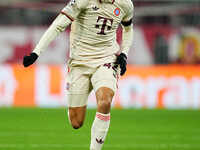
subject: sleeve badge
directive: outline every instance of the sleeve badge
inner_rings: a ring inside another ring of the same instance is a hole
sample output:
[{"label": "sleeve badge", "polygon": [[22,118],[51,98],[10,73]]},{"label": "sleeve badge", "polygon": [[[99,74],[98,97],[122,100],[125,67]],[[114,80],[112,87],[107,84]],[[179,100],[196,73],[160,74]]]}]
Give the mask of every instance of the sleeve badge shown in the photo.
[{"label": "sleeve badge", "polygon": [[120,12],[120,10],[121,9],[117,8],[114,10],[114,14],[117,16],[119,16]]}]

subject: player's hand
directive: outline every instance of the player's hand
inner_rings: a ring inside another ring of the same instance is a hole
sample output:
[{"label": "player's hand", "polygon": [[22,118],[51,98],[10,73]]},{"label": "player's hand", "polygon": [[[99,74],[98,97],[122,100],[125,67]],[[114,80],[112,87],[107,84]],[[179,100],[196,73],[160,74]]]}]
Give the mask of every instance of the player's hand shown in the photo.
[{"label": "player's hand", "polygon": [[127,56],[123,53],[119,54],[121,55],[117,55],[117,58],[115,64],[120,66],[121,71],[120,74],[121,76],[125,74],[126,70],[127,60]]},{"label": "player's hand", "polygon": [[37,60],[38,56],[36,53],[32,53],[28,56],[24,56],[23,61],[24,68],[25,67],[27,67],[31,65]]}]

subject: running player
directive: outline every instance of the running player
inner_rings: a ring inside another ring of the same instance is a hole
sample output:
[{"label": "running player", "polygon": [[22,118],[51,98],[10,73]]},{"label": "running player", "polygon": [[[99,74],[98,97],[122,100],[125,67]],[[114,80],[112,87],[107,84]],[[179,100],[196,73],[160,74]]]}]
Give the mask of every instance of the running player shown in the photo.
[{"label": "running player", "polygon": [[[95,92],[97,101],[97,110],[91,131],[91,139],[90,150],[101,150],[109,128],[110,122],[110,111],[112,99],[117,88],[118,69],[121,76],[126,72],[127,56],[129,49],[132,43],[133,33],[132,21],[133,15],[133,5],[131,0],[72,0],[61,12],[42,37],[36,47],[30,55],[24,57],[23,64],[26,68],[27,67],[34,63],[38,57],[48,46],[52,40],[53,40],[71,24],[70,43],[70,58],[68,62],[69,72],[67,79],[68,91],[68,112],[69,120],[74,129],[80,128],[83,124],[85,116],[88,96],[93,88]],[[122,40],[122,44],[121,49],[116,40],[116,30],[121,23],[123,29]]]}]

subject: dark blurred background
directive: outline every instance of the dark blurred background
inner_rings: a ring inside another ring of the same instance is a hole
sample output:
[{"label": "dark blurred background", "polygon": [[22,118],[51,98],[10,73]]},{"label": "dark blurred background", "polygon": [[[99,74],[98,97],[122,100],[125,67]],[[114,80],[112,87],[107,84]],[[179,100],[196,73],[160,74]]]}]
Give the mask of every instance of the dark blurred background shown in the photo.
[{"label": "dark blurred background", "polygon": [[[196,0],[133,0],[135,8],[134,26],[135,30],[134,42],[129,55],[129,63],[134,64],[169,64],[173,63],[194,64],[198,64],[200,61],[200,34],[199,30],[200,26],[200,1]],[[0,27],[4,30],[10,30],[9,26],[12,26],[14,35],[18,27],[22,27],[21,30],[31,29],[37,27],[40,32],[45,32],[40,29],[49,26],[58,14],[61,9],[67,4],[68,0],[1,0],[0,5]],[[19,56],[10,56],[13,55],[13,50],[8,50],[4,48],[0,50],[1,51],[11,51],[2,58],[0,62],[18,62],[22,57],[23,52],[20,52]],[[66,60],[67,57],[59,57],[55,58],[51,62],[47,57],[40,61],[42,62],[51,63],[59,63]],[[26,47],[23,49],[33,48],[39,39],[40,36],[38,32],[38,38],[32,41],[32,47]],[[69,48],[67,47],[65,51],[57,50],[60,53],[67,53],[59,56],[67,56]],[[117,33],[119,44],[120,42],[121,30]],[[4,39],[4,34],[0,33],[1,39]],[[27,45],[27,42],[21,44]],[[18,43],[17,38],[16,41]]]}]

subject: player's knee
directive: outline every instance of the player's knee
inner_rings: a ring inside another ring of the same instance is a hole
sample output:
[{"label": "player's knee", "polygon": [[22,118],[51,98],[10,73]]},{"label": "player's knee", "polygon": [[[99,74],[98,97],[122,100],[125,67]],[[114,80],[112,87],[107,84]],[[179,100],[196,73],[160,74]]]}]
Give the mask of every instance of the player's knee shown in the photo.
[{"label": "player's knee", "polygon": [[98,110],[99,108],[100,112],[104,113],[108,113],[110,110],[112,100],[114,93],[111,89],[107,88],[103,88],[105,87],[101,88],[98,90],[97,90],[96,94],[97,100]]},{"label": "player's knee", "polygon": [[112,99],[114,95],[114,93],[112,89],[105,87],[101,87],[103,88],[99,88],[96,93],[96,95],[97,99],[102,100],[106,100],[107,99],[112,100]]},{"label": "player's knee", "polygon": [[71,124],[74,129],[78,129],[82,127],[83,125],[83,120],[79,120],[76,118],[71,118],[73,119],[69,118]]},{"label": "player's knee", "polygon": [[68,118],[70,123],[74,129],[80,129],[78,128],[82,127],[83,123],[83,121],[76,119],[78,118],[73,117],[69,118],[71,117]]},{"label": "player's knee", "polygon": [[71,126],[75,129],[77,129],[81,128],[81,125],[77,124],[75,124]]},{"label": "player's knee", "polygon": [[[111,101],[110,100],[102,99],[102,100],[98,102],[98,106],[101,110],[109,110],[111,106]],[[104,112],[106,111],[102,111]]]},{"label": "player's knee", "polygon": [[74,129],[78,129],[82,127],[83,125],[83,121],[72,121],[71,124]]}]

